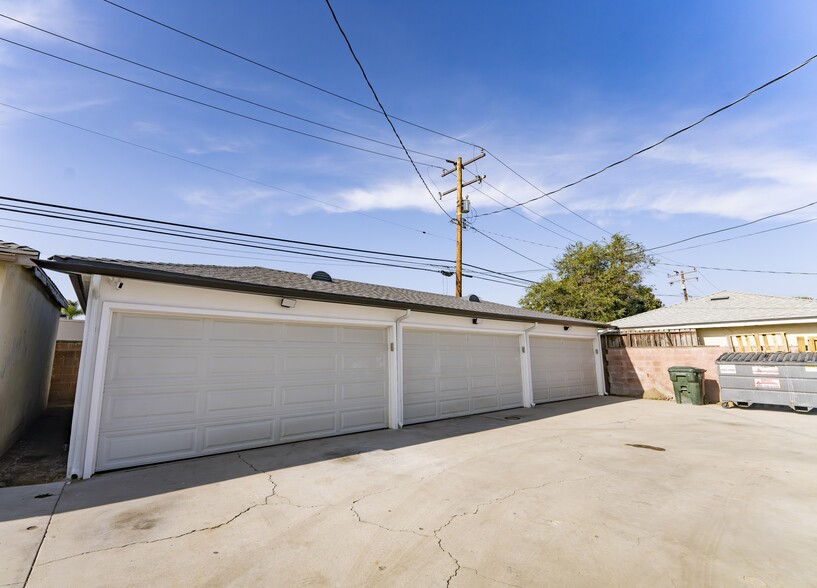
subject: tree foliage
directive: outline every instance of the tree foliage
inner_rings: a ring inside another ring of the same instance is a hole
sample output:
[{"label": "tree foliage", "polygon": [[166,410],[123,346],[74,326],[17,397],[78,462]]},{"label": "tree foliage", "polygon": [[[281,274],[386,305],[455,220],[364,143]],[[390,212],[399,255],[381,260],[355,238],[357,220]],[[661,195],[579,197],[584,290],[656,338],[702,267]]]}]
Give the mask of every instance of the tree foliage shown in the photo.
[{"label": "tree foliage", "polygon": [[84,316],[84,312],[77,301],[70,301],[69,299],[67,308],[61,308],[61,316],[68,319],[72,320],[80,316]]},{"label": "tree foliage", "polygon": [[620,234],[615,234],[606,242],[601,243],[595,242],[585,245],[580,242],[567,247],[563,255],[554,261],[556,276],[549,274],[540,282],[529,287],[520,302],[522,307],[581,319],[608,322],[661,307],[663,303],[654,296],[651,288],[643,284],[643,273],[655,264],[655,260],[645,252],[643,246]]}]

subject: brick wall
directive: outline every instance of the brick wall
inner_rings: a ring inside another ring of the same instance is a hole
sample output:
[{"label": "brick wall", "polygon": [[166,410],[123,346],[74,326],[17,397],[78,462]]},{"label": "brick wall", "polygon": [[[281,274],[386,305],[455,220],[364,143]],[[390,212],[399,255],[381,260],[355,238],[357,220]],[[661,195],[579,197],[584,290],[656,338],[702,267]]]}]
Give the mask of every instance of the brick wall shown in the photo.
[{"label": "brick wall", "polygon": [[60,405],[73,404],[76,389],[82,341],[57,341],[52,370],[49,395],[49,405]]},{"label": "brick wall", "polygon": [[729,351],[727,347],[699,346],[693,347],[612,348],[606,350],[607,367],[609,375],[610,394],[624,396],[642,396],[648,389],[654,389],[668,397],[674,397],[673,387],[668,375],[668,368],[672,366],[690,366],[706,369],[705,394],[706,402],[718,402],[720,389],[717,379],[717,371],[715,361],[721,354]]}]

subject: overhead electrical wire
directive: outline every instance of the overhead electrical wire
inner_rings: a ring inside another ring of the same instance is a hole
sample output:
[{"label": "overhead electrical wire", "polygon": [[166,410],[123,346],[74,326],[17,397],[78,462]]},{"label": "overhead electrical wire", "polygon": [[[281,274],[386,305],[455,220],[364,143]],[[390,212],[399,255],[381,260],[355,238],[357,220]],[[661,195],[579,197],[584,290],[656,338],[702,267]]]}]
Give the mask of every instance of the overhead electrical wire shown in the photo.
[{"label": "overhead electrical wire", "polygon": [[[748,273],[771,274],[794,275],[817,276],[817,272],[788,271],[780,270],[767,270],[743,268],[730,268],[706,266],[701,266],[695,265],[696,270],[697,268],[715,271],[735,272]],[[667,264],[659,264],[663,266]]]},{"label": "overhead electrical wire", "polygon": [[[698,234],[682,239],[661,245],[645,249],[645,252],[661,249],[686,242],[703,237],[738,229],[748,226],[773,218],[785,215],[817,205],[817,200],[804,205],[761,217],[754,220],[723,228]],[[798,223],[793,224],[801,224],[808,221],[802,221]]]},{"label": "overhead electrical wire", "polygon": [[545,269],[555,271],[555,269],[540,262],[519,252],[508,246],[502,243],[496,239],[484,233],[480,230],[472,226],[472,230],[509,251],[519,256],[540,266]]},{"label": "overhead electrical wire", "polygon": [[[423,262],[433,262],[450,265],[454,262],[448,259],[428,257],[302,241],[213,228],[83,208],[5,196],[0,196],[0,200],[18,204],[0,205],[0,209],[18,213],[79,222],[191,239],[289,253],[294,249],[310,253],[326,253],[320,250],[340,251],[345,254],[372,259],[373,255],[402,260],[417,260]],[[520,278],[473,264],[463,264],[467,267],[489,273],[498,277],[520,280]],[[291,249],[270,248],[254,241],[245,238],[269,241]],[[27,204],[56,210],[53,214],[46,211],[40,211],[19,204]],[[233,241],[227,241],[219,235],[227,235]],[[153,227],[137,223],[148,223],[161,226]],[[103,219],[93,218],[86,215],[95,215]],[[116,219],[115,223],[106,219]],[[304,249],[309,246],[315,249]]]},{"label": "overhead electrical wire", "polygon": [[[346,102],[376,113],[382,114],[381,110],[342,95],[267,65],[248,57],[163,22],[110,0],[102,0],[112,6],[178,34],[243,61],[251,64],[288,79]],[[481,149],[480,145],[450,135],[394,115],[390,115],[391,118],[414,127],[450,140]]]},{"label": "overhead electrical wire", "polygon": [[[294,114],[221,90],[142,63],[93,46],[46,29],[34,25],[1,13],[1,17],[49,35],[107,56],[190,85],[263,109],[309,124],[388,147],[400,150],[400,146],[352,132],[305,117]],[[445,161],[443,157],[411,149],[412,153]]]},{"label": "overhead electrical wire", "polygon": [[363,66],[355,52],[348,37],[342,27],[333,9],[329,0],[325,0],[328,8],[335,23],[362,75],[382,113],[419,178],[429,195],[442,212],[450,218],[453,218],[445,209],[437,199],[429,187],[406,146],[375,90]]},{"label": "overhead electrical wire", "polygon": [[0,101],[0,106],[68,127],[153,153],[231,177],[242,180],[261,186],[325,205],[340,210],[358,215],[422,234],[450,241],[450,238],[389,220],[364,212],[352,209],[330,202],[309,196],[284,188],[189,159],[124,139],[72,123],[6,103]]},{"label": "overhead electrical wire", "polygon": [[[753,89],[737,99],[709,113],[692,123],[633,153],[577,180],[550,191],[545,192],[528,181],[487,150],[490,155],[513,173],[541,192],[541,195],[518,204],[482,214],[481,217],[500,213],[519,206],[523,206],[546,197],[565,208],[562,204],[550,197],[555,194],[574,186],[603,173],[657,147],[669,140],[701,124],[707,120],[747,99],[758,92],[807,66],[817,58],[817,53],[797,66]],[[609,232],[581,216],[579,217],[603,231]]]},{"label": "overhead electrical wire", "polygon": [[[173,92],[85,64],[2,37],[0,37],[0,41],[5,42],[48,57],[91,71],[169,96],[191,103],[277,129],[324,142],[400,161],[413,161],[413,159],[406,160],[405,158],[362,147],[295,129],[256,117],[245,114]],[[442,166],[424,162],[423,164],[443,170]]]}]

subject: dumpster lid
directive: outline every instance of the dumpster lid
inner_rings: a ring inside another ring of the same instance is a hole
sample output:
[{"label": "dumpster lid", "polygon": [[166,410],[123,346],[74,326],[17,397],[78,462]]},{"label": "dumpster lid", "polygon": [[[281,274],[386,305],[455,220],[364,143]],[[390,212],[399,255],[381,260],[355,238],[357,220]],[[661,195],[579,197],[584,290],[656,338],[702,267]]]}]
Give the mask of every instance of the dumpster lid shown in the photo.
[{"label": "dumpster lid", "polygon": [[668,371],[672,372],[675,371],[682,371],[687,372],[685,371],[705,372],[706,370],[702,368],[695,367],[689,366],[673,366],[668,368]]},{"label": "dumpster lid", "polygon": [[774,364],[817,364],[817,352],[768,352],[764,353],[750,352],[732,352],[723,354],[716,360],[716,364],[752,363],[755,364],[765,363]]}]

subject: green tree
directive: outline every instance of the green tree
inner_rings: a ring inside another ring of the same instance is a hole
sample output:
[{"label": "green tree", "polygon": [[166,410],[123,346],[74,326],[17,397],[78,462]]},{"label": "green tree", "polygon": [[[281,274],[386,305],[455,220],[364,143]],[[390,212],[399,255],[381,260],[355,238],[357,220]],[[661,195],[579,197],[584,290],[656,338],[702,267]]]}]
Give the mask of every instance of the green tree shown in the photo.
[{"label": "green tree", "polygon": [[529,287],[520,302],[521,306],[528,309],[554,313],[575,318],[604,322],[608,322],[661,307],[663,303],[654,296],[651,288],[643,284],[643,273],[655,264],[655,260],[645,252],[643,246],[620,234],[615,234],[607,242],[595,242],[585,245],[580,242],[567,247],[563,255],[554,261],[556,276],[549,274],[540,282]]},{"label": "green tree", "polygon": [[70,301],[69,299],[67,307],[61,309],[61,316],[71,320],[84,315],[84,312],[77,301]]}]

